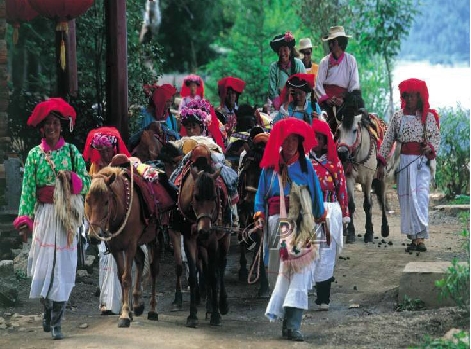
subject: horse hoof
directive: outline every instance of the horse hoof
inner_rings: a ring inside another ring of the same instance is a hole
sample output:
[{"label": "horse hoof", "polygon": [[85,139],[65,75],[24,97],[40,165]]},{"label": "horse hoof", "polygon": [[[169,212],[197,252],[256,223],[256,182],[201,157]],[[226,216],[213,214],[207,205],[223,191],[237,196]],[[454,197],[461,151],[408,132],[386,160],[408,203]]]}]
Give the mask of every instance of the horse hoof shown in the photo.
[{"label": "horse hoof", "polygon": [[145,305],[144,304],[140,304],[139,306],[133,308],[133,311],[136,316],[139,316],[143,314],[145,307]]},{"label": "horse hoof", "polygon": [[239,272],[239,281],[242,282],[247,282],[248,277],[248,273],[247,269],[240,269]]},{"label": "horse hoof", "polygon": [[119,318],[118,324],[118,328],[128,328],[130,327],[130,323],[132,321],[128,318]]},{"label": "horse hoof", "polygon": [[221,324],[221,315],[218,313],[214,313],[216,314],[211,314],[211,318],[210,323],[211,326],[220,326]]},{"label": "horse hoof", "polygon": [[219,306],[220,310],[220,314],[222,315],[226,315],[229,311],[229,307],[228,305],[227,298],[221,298],[220,301]]},{"label": "horse hoof", "polygon": [[373,242],[373,235],[374,234],[368,233],[364,235],[364,242],[366,243]]},{"label": "horse hoof", "polygon": [[389,226],[387,225],[382,227],[382,232],[381,230],[382,237],[388,237],[389,235]]},{"label": "horse hoof", "polygon": [[149,320],[154,321],[158,321],[158,313],[157,313],[153,311],[152,311],[148,313],[147,318]]},{"label": "horse hoof", "polygon": [[353,234],[348,234],[346,237],[346,241],[347,245],[349,243],[354,243],[355,241],[355,235]]},{"label": "horse hoof", "polygon": [[171,312],[175,312],[183,310],[182,309],[182,304],[172,304],[172,307]]},{"label": "horse hoof", "polygon": [[187,319],[186,326],[192,328],[196,328],[198,324],[198,319],[196,318],[194,318],[190,316]]}]

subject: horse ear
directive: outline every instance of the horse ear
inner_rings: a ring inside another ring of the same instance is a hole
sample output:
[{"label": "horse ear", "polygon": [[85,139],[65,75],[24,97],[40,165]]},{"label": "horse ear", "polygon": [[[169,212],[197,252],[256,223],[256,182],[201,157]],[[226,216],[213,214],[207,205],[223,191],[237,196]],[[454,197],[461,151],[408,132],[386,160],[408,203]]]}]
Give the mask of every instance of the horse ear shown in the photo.
[{"label": "horse ear", "polygon": [[222,168],[222,167],[218,169],[212,174],[211,175],[211,176],[213,179],[214,180],[220,175]]},{"label": "horse ear", "polygon": [[203,172],[204,174],[204,170],[202,170],[198,172],[196,165],[195,167],[194,165],[191,169],[191,173],[194,179],[196,180],[196,178],[200,176]]},{"label": "horse ear", "polygon": [[116,179],[116,175],[117,174],[113,173],[108,177],[105,177],[105,182],[107,186],[110,186]]}]

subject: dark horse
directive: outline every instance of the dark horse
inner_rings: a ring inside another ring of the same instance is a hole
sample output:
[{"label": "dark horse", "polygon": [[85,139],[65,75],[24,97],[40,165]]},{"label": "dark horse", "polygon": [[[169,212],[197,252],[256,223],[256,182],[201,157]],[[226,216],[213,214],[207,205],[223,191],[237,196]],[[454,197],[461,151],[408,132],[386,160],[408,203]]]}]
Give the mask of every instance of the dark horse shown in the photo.
[{"label": "dark horse", "polygon": [[[247,228],[253,226],[254,205],[255,197],[258,187],[261,170],[259,165],[265,149],[266,144],[266,140],[258,141],[257,134],[251,132],[251,136],[246,146],[246,153],[241,162],[241,167],[239,170],[239,180],[238,189],[240,198],[238,203],[239,219],[242,226]],[[238,236],[240,244],[240,259],[239,280],[244,281],[253,282],[249,279],[249,273],[247,269],[247,260],[246,255],[248,247],[257,251],[260,247],[260,236],[257,234],[252,234],[252,236],[242,236],[241,231]],[[260,263],[258,271],[259,273],[260,287],[258,295],[262,297],[268,292],[268,280],[262,263]],[[257,267],[255,259],[251,264],[251,269]]]},{"label": "dark horse", "polygon": [[228,214],[229,206],[225,203],[228,195],[223,193],[219,171],[214,172],[210,164],[211,158],[209,149],[202,145],[198,145],[192,152],[194,156],[190,166],[183,173],[179,192],[178,205],[180,211],[184,218],[181,230],[184,234],[184,245],[189,267],[190,305],[190,314],[187,319],[187,326],[195,328],[198,324],[197,311],[197,294],[196,265],[199,256],[202,260],[204,277],[206,281],[207,299],[206,307],[207,313],[211,313],[210,324],[214,326],[221,325],[221,315],[227,314],[228,310],[227,295],[224,280],[224,275],[227,262],[227,255],[230,243],[230,235],[228,229],[223,228],[223,214]]},{"label": "dark horse", "polygon": [[354,193],[354,187],[355,183],[361,184],[364,197],[363,207],[366,215],[364,242],[373,242],[372,206],[371,189],[373,187],[381,207],[382,213],[382,220],[381,233],[383,237],[389,236],[389,228],[386,213],[386,198],[385,181],[375,178],[377,166],[377,160],[376,156],[384,131],[385,124],[376,116],[368,114],[365,109],[359,107],[358,101],[354,98],[347,98],[345,102],[345,110],[342,121],[338,127],[336,135],[338,155],[344,167],[347,184],[348,197],[349,199],[348,204],[351,220],[347,227],[347,233],[346,242],[351,243],[355,242],[354,212],[355,212]]}]

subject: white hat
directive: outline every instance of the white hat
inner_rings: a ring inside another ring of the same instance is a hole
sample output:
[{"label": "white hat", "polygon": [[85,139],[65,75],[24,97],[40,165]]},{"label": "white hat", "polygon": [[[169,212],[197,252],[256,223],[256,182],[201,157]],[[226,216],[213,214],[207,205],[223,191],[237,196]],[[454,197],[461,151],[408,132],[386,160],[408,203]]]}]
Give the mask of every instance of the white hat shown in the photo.
[{"label": "white hat", "polygon": [[331,40],[336,38],[339,37],[344,37],[351,38],[351,36],[346,35],[345,31],[343,27],[344,26],[334,26],[330,28],[328,35],[323,37],[322,40],[325,41]]},{"label": "white hat", "polygon": [[299,49],[299,51],[311,48],[312,50],[312,44],[310,39],[308,38],[302,38],[304,39],[300,39],[299,44],[300,44]]}]

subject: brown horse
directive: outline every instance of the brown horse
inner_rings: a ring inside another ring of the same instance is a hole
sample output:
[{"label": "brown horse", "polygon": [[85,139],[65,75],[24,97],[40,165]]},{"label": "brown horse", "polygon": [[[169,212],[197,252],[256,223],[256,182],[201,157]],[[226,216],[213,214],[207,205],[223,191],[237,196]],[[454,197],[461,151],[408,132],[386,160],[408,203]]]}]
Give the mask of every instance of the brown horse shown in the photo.
[{"label": "brown horse", "polygon": [[225,203],[224,195],[220,185],[219,171],[214,172],[210,164],[210,150],[203,146],[198,150],[192,152],[199,152],[201,156],[194,159],[191,166],[183,175],[179,193],[178,206],[184,218],[183,226],[185,251],[187,256],[189,269],[190,301],[190,314],[187,319],[187,326],[195,328],[198,324],[197,311],[197,294],[196,265],[199,256],[203,262],[203,272],[207,288],[207,300],[206,307],[207,313],[211,313],[210,324],[214,326],[221,325],[221,315],[227,314],[228,310],[227,295],[224,280],[224,276],[230,242],[230,235],[226,229],[222,227],[223,223],[223,212],[227,213],[228,207]]},{"label": "brown horse", "polygon": [[[138,197],[138,188],[134,184],[132,166],[130,175],[126,175],[126,171],[120,168],[106,167],[93,176],[92,182],[85,201],[85,211],[90,227],[89,234],[107,242],[108,247],[116,261],[118,268],[118,277],[121,281],[122,291],[122,308],[119,320],[118,327],[129,327],[131,319],[131,303],[134,314],[138,316],[143,313],[144,305],[140,303],[141,289],[141,281],[144,262],[138,247],[146,243],[149,252],[152,282],[152,291],[148,319],[158,321],[158,316],[156,309],[156,279],[159,271],[160,249],[158,245],[158,223],[155,218],[147,223],[142,213],[144,209]],[[130,303],[130,290],[132,282],[131,272],[133,261],[136,261],[137,273],[133,291],[133,299]]]}]

